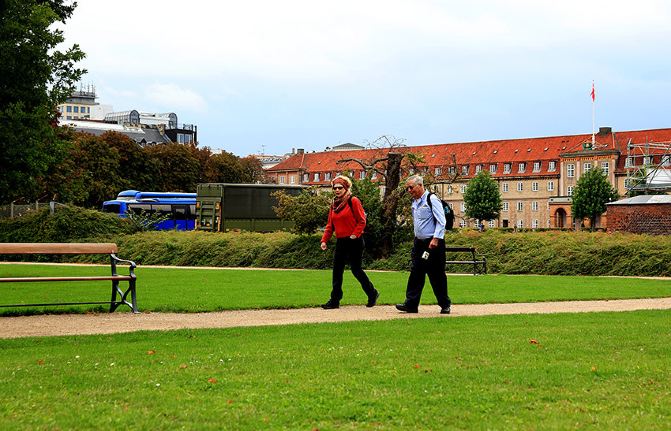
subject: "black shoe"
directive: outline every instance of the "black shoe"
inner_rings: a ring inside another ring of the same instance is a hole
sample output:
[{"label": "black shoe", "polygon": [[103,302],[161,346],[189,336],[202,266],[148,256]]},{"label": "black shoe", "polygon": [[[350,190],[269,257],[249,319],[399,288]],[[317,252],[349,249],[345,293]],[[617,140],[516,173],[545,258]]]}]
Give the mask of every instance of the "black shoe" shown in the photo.
[{"label": "black shoe", "polygon": [[408,306],[404,303],[402,304],[396,304],[396,309],[403,312],[410,313],[418,313],[418,308],[413,308]]},{"label": "black shoe", "polygon": [[338,309],[339,307],[339,302],[333,301],[334,300],[330,300],[320,306],[324,309]]},{"label": "black shoe", "polygon": [[369,297],[366,306],[367,307],[369,308],[375,306],[378,298],[379,298],[379,291],[376,290],[373,297]]},{"label": "black shoe", "polygon": [[451,306],[449,306],[441,308],[440,314],[450,314],[451,312]]}]

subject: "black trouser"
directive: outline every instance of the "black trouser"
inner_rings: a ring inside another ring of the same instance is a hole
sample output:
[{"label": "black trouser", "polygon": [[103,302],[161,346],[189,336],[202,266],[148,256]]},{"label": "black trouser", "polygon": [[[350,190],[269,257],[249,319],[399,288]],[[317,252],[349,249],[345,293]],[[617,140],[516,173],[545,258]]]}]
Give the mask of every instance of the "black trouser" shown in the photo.
[{"label": "black trouser", "polygon": [[[445,250],[445,243],[443,239],[440,239],[437,247],[433,249],[428,249],[431,239],[421,239],[415,238],[411,254],[412,263],[411,270],[407,285],[405,304],[409,307],[414,308],[418,307],[425,282],[426,275],[428,275],[434,294],[440,307],[443,308],[451,305],[451,301],[448,295],[447,282],[447,277],[445,271],[445,263],[446,259]],[[422,255],[425,251],[429,251],[429,259],[422,259]]]},{"label": "black trouser", "polygon": [[359,282],[362,288],[369,298],[373,297],[375,293],[375,289],[362,268],[362,257],[364,245],[364,238],[351,239],[348,237],[345,238],[337,238],[333,261],[331,301],[339,303],[343,295],[342,287],[343,277],[346,262],[349,261],[351,272]]}]

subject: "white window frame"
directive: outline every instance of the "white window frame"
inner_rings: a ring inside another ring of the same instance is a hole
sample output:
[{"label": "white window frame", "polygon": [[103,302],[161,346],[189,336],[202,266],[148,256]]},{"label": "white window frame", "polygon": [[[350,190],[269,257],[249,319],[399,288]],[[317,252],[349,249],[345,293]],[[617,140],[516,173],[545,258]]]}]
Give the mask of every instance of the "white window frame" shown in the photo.
[{"label": "white window frame", "polygon": [[502,192],[505,193],[509,192],[509,184],[507,182],[503,182],[505,183],[502,183]]},{"label": "white window frame", "polygon": [[506,201],[505,200],[502,204],[502,211],[507,212],[509,211],[509,203]]},{"label": "white window frame", "polygon": [[436,167],[434,170],[434,175],[437,176],[442,175],[442,168],[440,167]]},{"label": "white window frame", "polygon": [[526,162],[519,162],[518,165],[518,173],[524,173],[526,170]]},{"label": "white window frame", "polygon": [[506,174],[508,174],[512,172],[512,164],[510,163],[504,163],[504,169],[503,173]]},{"label": "white window frame", "polygon": [[602,161],[601,164],[601,168],[603,172],[605,175],[609,175],[610,165],[609,161]]},{"label": "white window frame", "polygon": [[539,206],[538,201],[532,201],[531,205],[531,209],[532,211],[537,212],[539,210]]},{"label": "white window frame", "polygon": [[541,168],[541,162],[539,161],[535,162],[534,161],[533,168],[533,172],[540,172]]},{"label": "white window frame", "polygon": [[538,192],[539,190],[539,183],[537,181],[533,181],[535,182],[532,182],[532,191],[534,192]]},{"label": "white window frame", "polygon": [[574,178],[575,176],[575,165],[571,163],[566,165],[567,173],[567,178]]},{"label": "white window frame", "polygon": [[313,177],[313,181],[318,182],[320,181],[320,173],[315,172]]},{"label": "white window frame", "polygon": [[548,171],[551,172],[557,171],[556,170],[556,161],[549,161],[548,167]]},{"label": "white window frame", "polygon": [[492,174],[496,173],[497,169],[497,165],[495,164],[490,164],[489,166],[489,170]]},{"label": "white window frame", "polygon": [[522,201],[518,201],[516,204],[516,209],[519,213],[520,212],[524,211],[524,203]]},{"label": "white window frame", "polygon": [[554,191],[554,181],[548,181],[547,184],[547,191]]},{"label": "white window frame", "polygon": [[522,192],[524,189],[524,183],[521,181],[520,180],[517,184],[517,190],[518,192]]},{"label": "white window frame", "polygon": [[573,195],[574,187],[572,186],[568,186],[567,189],[567,196],[571,196]]},{"label": "white window frame", "polygon": [[590,162],[584,162],[583,165],[583,174],[587,173],[588,172],[592,169],[592,163]]}]

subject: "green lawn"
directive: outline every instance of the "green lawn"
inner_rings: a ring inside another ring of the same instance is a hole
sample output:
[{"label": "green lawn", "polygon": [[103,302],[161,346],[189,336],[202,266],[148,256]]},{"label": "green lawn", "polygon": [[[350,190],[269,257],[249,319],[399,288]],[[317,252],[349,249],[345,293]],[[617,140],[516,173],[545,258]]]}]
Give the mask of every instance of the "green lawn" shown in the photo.
[{"label": "green lawn", "polygon": [[639,311],[623,313],[608,313],[438,318],[208,330],[191,330],[108,335],[0,340],[0,429],[168,429],[219,430],[298,429],[302,430],[381,429],[506,429],[666,430],[671,429],[671,311]]},{"label": "green lawn", "polygon": [[[138,303],[141,311],[197,312],[236,309],[312,307],[325,302],[330,294],[330,271],[310,270],[237,270],[160,268],[142,267],[138,269]],[[450,295],[454,303],[491,303],[658,297],[671,296],[671,280],[599,277],[488,275],[484,276],[450,275],[448,279]],[[3,283],[1,304],[40,303],[91,300],[108,300],[110,282],[90,283]],[[107,275],[109,267],[1,264],[0,276],[59,275]],[[408,272],[370,272],[369,276],[381,293],[380,304],[391,304],[403,301]],[[366,296],[348,271],[345,276],[343,304],[365,304]],[[428,279],[423,296],[423,304],[436,304]],[[37,312],[45,309],[26,310],[1,308],[0,313]],[[96,306],[74,308],[51,308],[52,311],[82,311]]]}]

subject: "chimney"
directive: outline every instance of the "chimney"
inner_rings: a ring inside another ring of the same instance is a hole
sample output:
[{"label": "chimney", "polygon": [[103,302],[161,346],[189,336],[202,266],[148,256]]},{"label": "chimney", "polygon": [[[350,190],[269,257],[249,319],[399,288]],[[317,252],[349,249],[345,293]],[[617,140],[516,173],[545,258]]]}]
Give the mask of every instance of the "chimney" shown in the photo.
[{"label": "chimney", "polygon": [[598,134],[600,135],[604,135],[612,133],[612,128],[610,127],[600,127],[599,130]]},{"label": "chimney", "polygon": [[297,151],[297,154],[304,154],[304,150],[305,149],[299,148],[295,151]]}]

